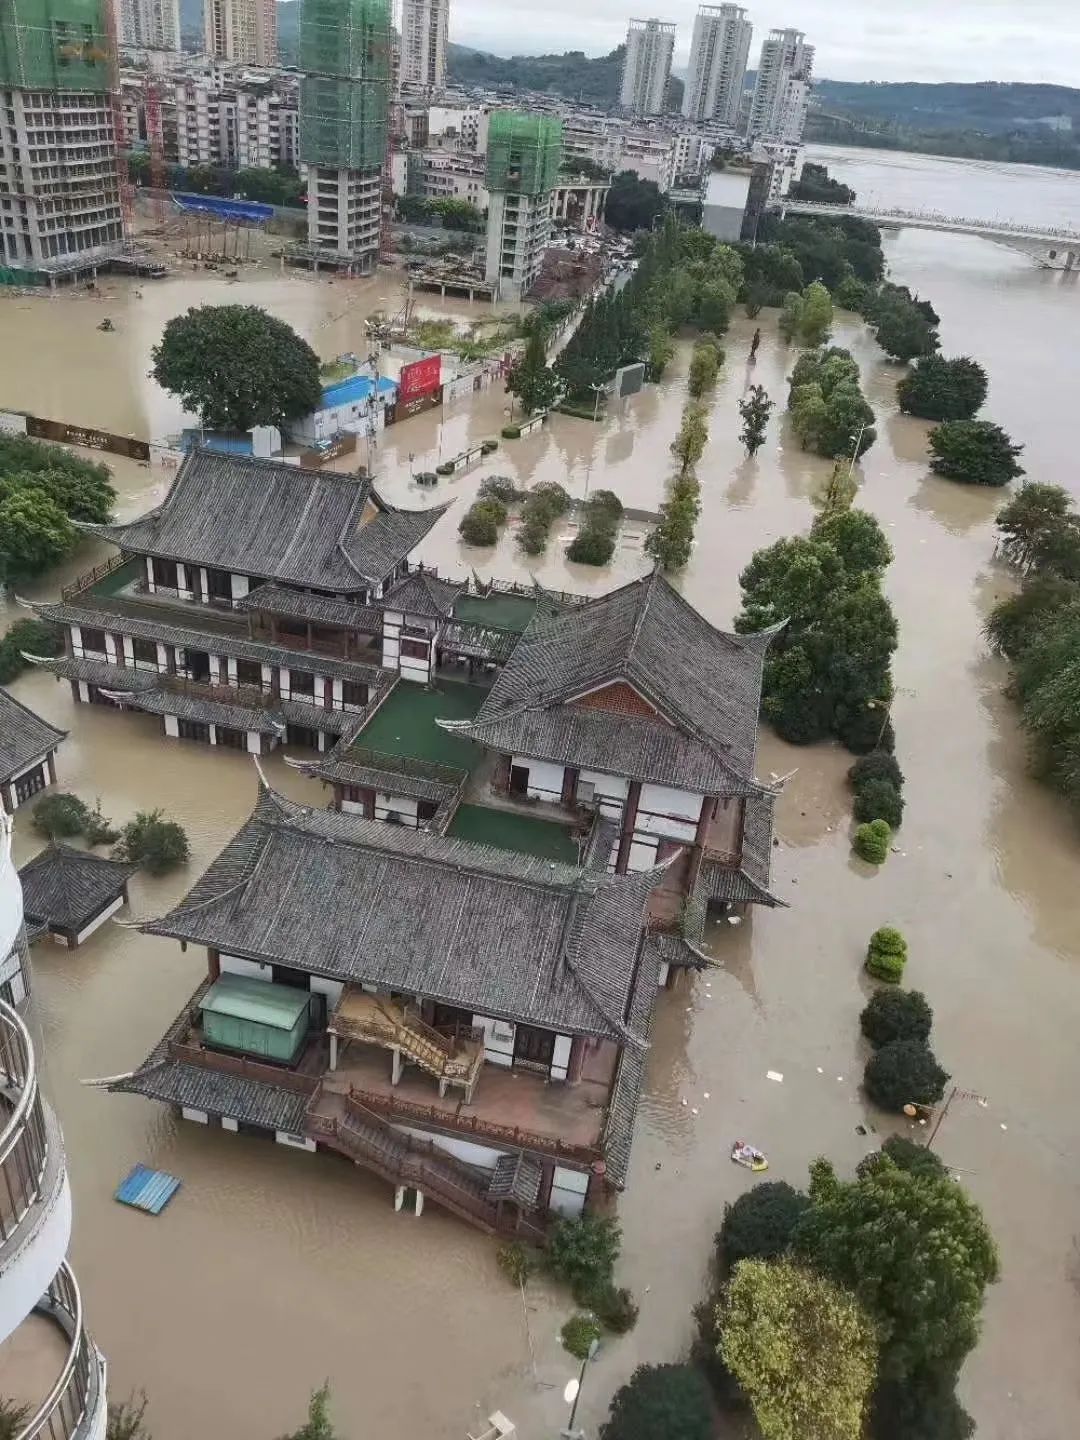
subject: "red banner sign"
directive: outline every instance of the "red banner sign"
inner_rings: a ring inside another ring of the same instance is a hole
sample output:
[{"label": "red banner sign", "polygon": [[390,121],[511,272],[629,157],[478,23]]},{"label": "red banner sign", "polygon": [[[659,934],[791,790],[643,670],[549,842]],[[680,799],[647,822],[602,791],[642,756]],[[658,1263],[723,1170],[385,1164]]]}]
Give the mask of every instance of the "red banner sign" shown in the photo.
[{"label": "red banner sign", "polygon": [[403,366],[398,383],[398,402],[408,401],[431,393],[439,388],[441,381],[441,355],[433,355]]}]

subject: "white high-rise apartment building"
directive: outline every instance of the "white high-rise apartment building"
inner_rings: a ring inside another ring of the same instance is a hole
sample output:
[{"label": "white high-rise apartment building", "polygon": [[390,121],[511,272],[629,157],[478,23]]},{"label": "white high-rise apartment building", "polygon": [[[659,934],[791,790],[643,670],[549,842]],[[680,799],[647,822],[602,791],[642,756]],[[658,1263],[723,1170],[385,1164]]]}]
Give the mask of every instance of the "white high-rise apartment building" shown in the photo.
[{"label": "white high-rise apartment building", "polygon": [[698,123],[709,121],[732,128],[737,124],[751,42],[752,26],[745,9],[732,3],[716,6],[701,6],[695,19],[683,103],[683,116]]},{"label": "white high-rise apartment building", "polygon": [[[15,1421],[15,1434],[50,1440],[104,1440],[106,1424],[105,1362],[86,1329],[79,1289],[66,1259],[72,1224],[71,1192],[61,1131],[55,1115],[40,1093],[38,1060],[30,1033],[12,1002],[0,998],[0,1299],[0,1367],[5,1398],[27,1407],[27,1415]],[[0,809],[0,973],[12,975],[2,989],[11,998],[23,992],[23,983],[15,990],[12,980],[29,975],[21,887],[11,855],[11,819]]]},{"label": "white high-rise apartment building", "polygon": [[814,54],[814,47],[806,44],[804,33],[793,29],[772,30],[763,44],[749,118],[748,135],[749,140],[774,140],[796,145],[802,140],[811,85]]},{"label": "white high-rise apartment building", "polygon": [[670,77],[676,30],[676,25],[653,19],[630,19],[626,42],[626,53],[620,91],[620,107],[637,116],[660,114],[664,110]]},{"label": "white high-rise apartment building", "polygon": [[203,0],[205,43],[206,53],[213,58],[238,61],[272,68],[278,64],[276,9],[275,0]]},{"label": "white high-rise apartment building", "polygon": [[119,8],[120,42],[126,47],[180,52],[180,30],[179,0],[121,0]]},{"label": "white high-rise apartment building", "polygon": [[440,89],[444,85],[447,59],[449,0],[403,0],[400,69],[400,83],[420,86],[426,89]]}]

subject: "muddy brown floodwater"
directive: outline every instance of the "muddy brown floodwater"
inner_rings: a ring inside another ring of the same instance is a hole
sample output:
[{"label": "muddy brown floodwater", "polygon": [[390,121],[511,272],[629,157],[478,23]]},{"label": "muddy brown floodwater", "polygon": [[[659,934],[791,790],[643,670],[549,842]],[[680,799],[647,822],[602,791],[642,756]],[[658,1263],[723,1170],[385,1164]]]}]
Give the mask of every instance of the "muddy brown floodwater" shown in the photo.
[{"label": "muddy brown floodwater", "polygon": [[[938,1146],[985,1209],[1002,1248],[1003,1278],[988,1300],[984,1335],[961,1380],[983,1440],[1061,1440],[1077,1432],[1080,1320],[1080,1119],[1080,895],[1077,834],[1058,802],[1025,775],[1023,743],[980,631],[990,604],[1011,582],[992,560],[992,518],[1002,498],[937,481],[926,469],[925,426],[894,412],[895,375],[863,328],[842,319],[836,337],[854,348],[880,419],[880,439],[861,467],[860,503],[880,517],[897,552],[886,582],[900,622],[895,719],[909,805],[897,852],[876,875],[850,857],[846,755],[828,746],[796,751],[763,734],[759,772],[793,773],[780,807],[774,885],[791,906],[710,935],[719,968],[661,997],[628,1192],[618,1207],[625,1234],[623,1276],[642,1304],[637,1330],[601,1350],[579,1411],[592,1434],[611,1393],[639,1361],[675,1358],[685,1349],[722,1206],[752,1181],[726,1158],[732,1138],[743,1135],[769,1151],[772,1177],[803,1183],[809,1160],[824,1151],[846,1171],[876,1142],[855,1127],[880,1123],[860,1099],[857,1017],[867,993],[860,960],[871,929],[897,923],[912,943],[908,980],[932,999],[937,1052],[958,1083],[990,1103],[954,1105]],[[115,1394],[146,1388],[156,1440],[187,1440],[195,1413],[212,1434],[262,1440],[299,1420],[308,1390],[329,1376],[341,1433],[462,1438],[471,1423],[497,1406],[516,1419],[524,1440],[557,1434],[570,1364],[557,1343],[567,1297],[531,1281],[527,1309],[497,1271],[492,1244],[438,1211],[395,1215],[386,1186],[338,1162],[178,1122],[158,1106],[81,1087],[80,1079],[116,1073],[140,1061],[197,983],[200,956],[113,925],[74,955],[37,945],[33,963],[47,1079],[65,1128],[75,1195],[74,1262]],[[101,301],[0,299],[0,404],[153,436],[177,429],[180,416],[146,376],[149,350],[167,316],[201,299],[253,299],[293,322],[327,355],[354,345],[376,287],[260,277],[234,287],[198,279],[109,294],[117,335],[96,333]],[[941,312],[944,352],[975,354],[992,374],[989,412],[1023,441],[1030,475],[1072,484],[1078,285],[977,240],[907,232],[886,239],[893,274],[931,297]],[[161,805],[189,829],[194,859],[184,875],[132,885],[132,912],[152,916],[184,890],[250,810],[256,777],[242,756],[162,740],[155,719],[72,706],[66,687],[36,673],[15,682],[15,694],[72,733],[59,754],[60,780],[123,821],[139,806]],[[781,417],[754,463],[737,447],[735,402],[750,378],[743,360],[753,323],[734,323],[701,473],[705,506],[684,591],[715,622],[728,624],[738,604],[737,574],[755,547],[808,526],[827,465],[801,453]],[[685,394],[686,346],[666,379],[597,425],[564,417],[437,492],[460,500],[426,542],[424,558],[448,571],[525,575],[509,537],[491,555],[462,549],[455,522],[485,471],[615,489],[626,503],[655,509],[669,471],[667,450]],[[427,503],[409,483],[410,467],[496,431],[505,400],[495,391],[389,431],[376,460],[388,496]],[[160,1220],[115,1205],[112,1190],[135,1160],[181,1175],[184,1189]],[[642,570],[641,533],[631,531],[604,577],[567,564],[559,541],[536,569],[544,583],[601,590]],[[768,319],[754,376],[780,401],[791,358]],[[142,510],[161,493],[162,473],[118,464],[121,514]],[[323,793],[272,757],[270,780],[319,804]],[[37,847],[24,812],[16,824],[20,859]]]}]

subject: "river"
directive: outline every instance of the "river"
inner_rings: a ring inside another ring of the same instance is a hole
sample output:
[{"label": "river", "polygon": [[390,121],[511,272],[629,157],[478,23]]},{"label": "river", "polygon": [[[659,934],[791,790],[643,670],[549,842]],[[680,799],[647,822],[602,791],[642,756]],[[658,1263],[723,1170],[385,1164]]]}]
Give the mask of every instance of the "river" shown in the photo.
[{"label": "river", "polygon": [[[869,932],[896,923],[911,941],[907,984],[925,990],[935,1010],[935,1050],[958,1084],[990,1102],[955,1104],[938,1146],[984,1208],[1002,1249],[1003,1278],[989,1296],[983,1340],[963,1371],[962,1392],[985,1440],[1065,1440],[1078,1411],[1080,1140],[1080,922],[1077,831],[1056,799],[1029,778],[1001,663],[989,656],[980,631],[991,604],[1012,582],[991,557],[999,493],[963,489],[928,474],[924,424],[895,412],[895,376],[863,326],[844,316],[835,333],[858,356],[881,436],[861,467],[860,502],[880,518],[897,552],[886,582],[900,622],[895,719],[909,807],[896,854],[871,878],[849,853],[848,756],[827,745],[797,751],[763,733],[759,772],[793,773],[779,809],[773,886],[790,905],[709,937],[721,968],[661,998],[628,1190],[618,1207],[625,1234],[622,1276],[642,1304],[637,1330],[600,1351],[578,1411],[591,1435],[614,1389],[640,1361],[676,1358],[685,1348],[723,1205],[751,1182],[726,1156],[732,1138],[743,1135],[769,1151],[773,1177],[800,1183],[818,1152],[849,1170],[875,1142],[857,1085],[864,1058],[856,1019],[869,991],[860,964]],[[496,1406],[517,1420],[523,1440],[547,1440],[564,1420],[561,1389],[572,1368],[556,1336],[569,1301],[542,1282],[529,1282],[527,1311],[497,1271],[490,1243],[430,1206],[421,1219],[393,1212],[387,1187],[337,1162],[178,1122],[151,1103],[83,1088],[80,1079],[118,1072],[142,1059],[197,982],[201,957],[169,943],[110,926],[78,953],[35,947],[36,1013],[44,1031],[46,1077],[66,1131],[75,1201],[73,1260],[116,1396],[145,1387],[155,1440],[187,1440],[195,1413],[208,1434],[260,1440],[299,1423],[308,1390],[329,1376],[341,1434],[397,1433],[456,1440]],[[149,350],[167,317],[203,300],[254,300],[291,321],[325,356],[359,345],[378,282],[335,282],[258,272],[231,286],[209,275],[105,291],[105,298],[0,299],[0,405],[155,436],[177,429],[181,416],[147,376]],[[893,276],[932,299],[941,314],[944,353],[975,355],[992,375],[987,412],[1023,441],[1030,476],[1077,486],[1071,419],[1080,295],[1076,281],[978,239],[902,230],[884,240]],[[185,890],[251,808],[256,778],[242,757],[162,740],[155,719],[72,706],[66,687],[39,673],[19,678],[13,693],[71,732],[58,757],[61,781],[123,821],[139,806],[160,805],[189,828],[194,856],[186,874],[132,885],[132,913],[152,916]],[[737,443],[735,403],[750,378],[743,360],[754,324],[740,315],[732,327],[701,472],[705,505],[684,591],[715,623],[728,624],[738,604],[738,574],[755,547],[808,527],[828,464],[802,453],[778,411],[764,449],[749,463]],[[527,574],[507,536],[492,556],[461,548],[455,523],[485,471],[616,490],[627,504],[657,507],[685,392],[686,345],[666,378],[597,424],[562,417],[436,492],[459,500],[425,543],[424,558],[451,573]],[[932,209],[941,184],[960,213],[975,214],[983,193],[1006,214],[1062,216],[1080,201],[1080,177],[971,162],[830,149],[829,169],[881,203]],[[426,503],[409,471],[493,432],[503,423],[503,396],[491,393],[399,425],[380,441],[378,476],[390,499]],[[177,1173],[185,1184],[168,1211],[153,1222],[113,1203],[112,1190],[136,1159]],[[636,530],[602,578],[566,562],[559,536],[534,572],[548,585],[602,590],[645,567]],[[120,514],[136,514],[160,497],[166,475],[119,463]],[[768,316],[754,378],[781,401],[791,357]],[[271,780],[317,801],[322,792],[272,758]],[[37,847],[23,812],[15,825],[20,858]],[[96,332],[105,305],[118,331]]]}]

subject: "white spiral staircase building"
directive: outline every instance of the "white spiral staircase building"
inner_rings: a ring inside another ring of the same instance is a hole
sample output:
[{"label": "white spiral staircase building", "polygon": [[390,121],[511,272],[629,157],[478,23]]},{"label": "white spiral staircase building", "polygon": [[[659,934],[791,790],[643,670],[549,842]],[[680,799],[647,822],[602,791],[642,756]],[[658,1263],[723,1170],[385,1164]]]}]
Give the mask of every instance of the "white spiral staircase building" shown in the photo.
[{"label": "white spiral staircase building", "polygon": [[[106,1427],[105,1361],[85,1329],[80,1291],[66,1259],[71,1229],[71,1196],[61,1132],[56,1117],[39,1092],[34,1046],[24,1021],[9,1000],[0,998],[0,1396],[28,1407],[16,1431],[16,1440],[102,1440]],[[11,856],[11,819],[0,809],[0,976],[6,977],[0,995],[19,997],[28,976],[21,887]],[[32,1373],[41,1393],[26,1393],[26,1378]],[[51,1342],[39,1347],[41,1337]]]}]

